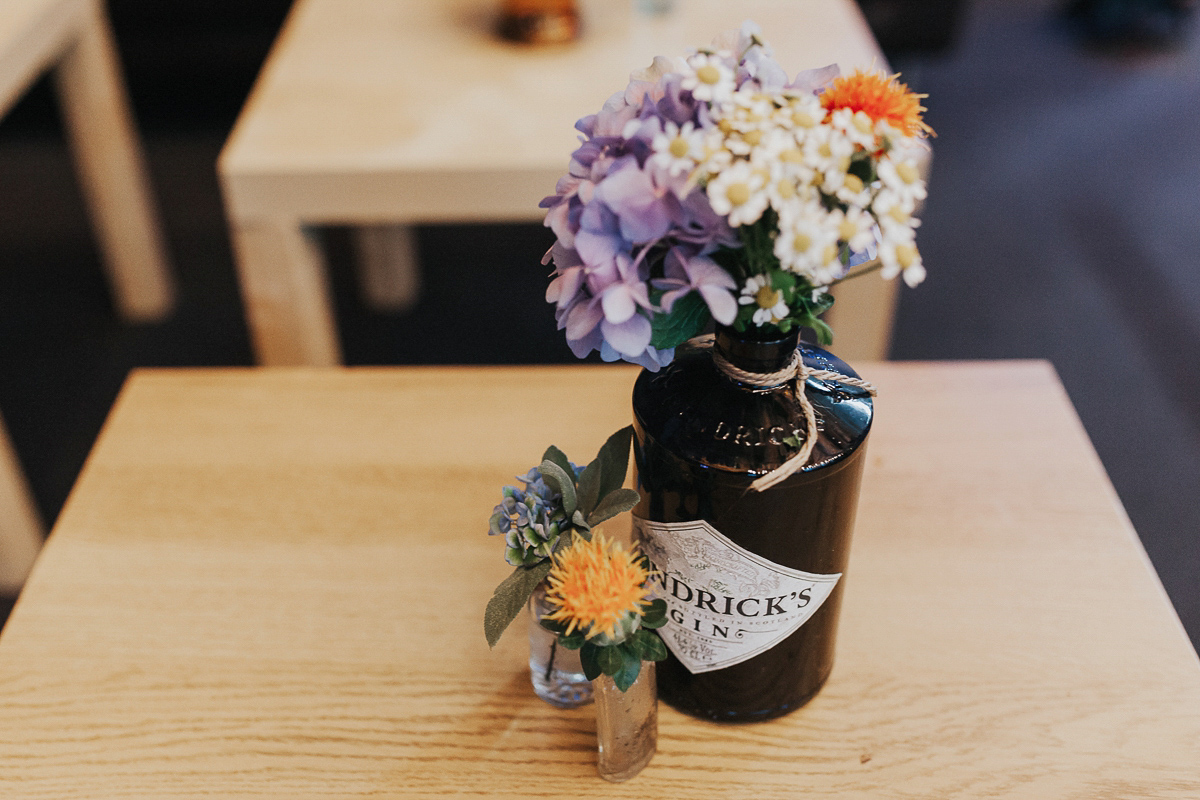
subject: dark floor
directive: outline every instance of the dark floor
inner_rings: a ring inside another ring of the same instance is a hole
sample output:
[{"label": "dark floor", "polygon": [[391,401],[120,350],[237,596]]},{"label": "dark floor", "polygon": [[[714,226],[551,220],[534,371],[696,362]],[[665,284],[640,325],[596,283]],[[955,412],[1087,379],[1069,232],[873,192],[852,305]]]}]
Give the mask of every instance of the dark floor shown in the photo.
[{"label": "dark floor", "polygon": [[[894,58],[913,88],[929,93],[929,121],[938,132],[930,197],[919,238],[930,275],[925,286],[903,293],[892,356],[903,359],[1042,357],[1053,360],[1194,643],[1200,642],[1200,328],[1200,138],[1200,36],[1174,52],[1115,55],[1087,51],[1055,23],[1057,4],[1044,0],[979,0],[968,6],[954,49],[942,55]],[[150,161],[182,290],[178,311],[164,324],[131,327],[115,320],[62,138],[56,126],[20,122],[37,114],[20,109],[0,127],[0,343],[0,405],[42,511],[49,522],[57,515],[126,373],[136,366],[238,365],[251,363],[213,165],[233,118],[216,114],[175,125],[151,119],[144,127]],[[346,231],[327,232],[340,324],[348,364],[572,362],[543,297],[546,270],[538,263],[551,235],[532,226],[425,227],[419,235],[426,281],[420,306],[408,316],[371,313],[356,298]],[[47,103],[43,88],[25,103]]]}]

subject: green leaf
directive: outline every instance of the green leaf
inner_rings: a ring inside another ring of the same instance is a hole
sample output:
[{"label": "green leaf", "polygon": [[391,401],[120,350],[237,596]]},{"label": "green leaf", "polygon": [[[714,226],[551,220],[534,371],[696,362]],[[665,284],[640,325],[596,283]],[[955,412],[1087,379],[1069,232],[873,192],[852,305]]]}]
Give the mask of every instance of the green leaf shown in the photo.
[{"label": "green leaf", "polygon": [[600,459],[598,458],[587,465],[579,478],[577,489],[577,513],[581,513],[583,518],[591,514],[600,498],[601,473],[602,471]]},{"label": "green leaf", "polygon": [[552,461],[546,460],[540,465],[539,469],[546,484],[559,493],[562,497],[564,511],[569,517],[573,515],[577,506],[577,499],[574,478]]},{"label": "green leaf", "polygon": [[623,488],[619,488],[605,496],[598,506],[587,518],[588,525],[593,527],[608,519],[632,509],[640,502],[640,495],[634,490]]},{"label": "green leaf", "polygon": [[597,497],[601,500],[624,484],[627,472],[633,432],[633,426],[627,426],[609,436],[594,461],[600,466],[600,483]]},{"label": "green leaf", "polygon": [[674,348],[701,333],[711,317],[707,304],[698,292],[693,291],[677,299],[674,303],[670,313],[654,313],[651,319],[652,331],[651,346],[661,349]]},{"label": "green leaf", "polygon": [[623,667],[625,660],[621,647],[616,644],[597,648],[597,662],[604,674],[611,676],[615,676]]},{"label": "green leaf", "polygon": [[620,668],[612,675],[614,683],[620,691],[625,692],[636,680],[640,673],[642,666],[642,659],[625,650],[622,654],[622,662]]},{"label": "green leaf", "polygon": [[816,334],[819,344],[826,346],[832,344],[834,336],[831,327],[821,319],[814,317],[809,324]]},{"label": "green leaf", "polygon": [[588,680],[594,680],[604,673],[599,665],[598,654],[604,650],[589,642],[585,642],[580,649],[580,658],[582,667]]},{"label": "green leaf", "polygon": [[507,627],[525,607],[536,586],[544,579],[553,565],[547,560],[531,566],[517,567],[512,574],[497,587],[485,610],[484,628],[489,647],[494,647]]},{"label": "green leaf", "polygon": [[545,452],[543,456],[543,461],[550,461],[560,467],[564,472],[573,477],[573,472],[568,458],[562,451],[552,444]]},{"label": "green leaf", "polygon": [[558,641],[560,645],[567,649],[574,650],[580,649],[586,641],[586,636],[581,632],[577,631],[569,635],[559,637]]},{"label": "green leaf", "polygon": [[644,660],[655,661],[660,661],[665,659],[668,653],[665,644],[658,634],[653,631],[644,629],[639,630],[636,637],[642,652],[641,655]]},{"label": "green leaf", "polygon": [[667,622],[667,606],[665,600],[657,598],[645,610],[642,617],[641,624],[643,628],[654,629],[662,627]]}]

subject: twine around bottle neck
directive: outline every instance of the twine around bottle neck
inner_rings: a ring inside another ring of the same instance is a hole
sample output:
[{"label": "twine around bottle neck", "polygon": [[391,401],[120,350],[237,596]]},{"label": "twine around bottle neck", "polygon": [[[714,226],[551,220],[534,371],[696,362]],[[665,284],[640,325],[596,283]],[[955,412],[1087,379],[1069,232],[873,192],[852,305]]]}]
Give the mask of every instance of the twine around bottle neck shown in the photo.
[{"label": "twine around bottle neck", "polygon": [[866,392],[874,398],[877,389],[869,382],[832,370],[814,369],[807,366],[798,350],[794,351],[791,362],[780,370],[768,373],[750,372],[737,367],[726,358],[716,346],[711,350],[714,363],[721,372],[740,383],[759,388],[774,388],[793,380],[796,384],[796,393],[805,421],[805,436],[800,450],[780,466],[752,482],[751,489],[760,492],[770,488],[785,480],[803,467],[808,460],[816,443],[817,433],[815,413],[806,391],[806,383],[809,378],[850,386]]}]

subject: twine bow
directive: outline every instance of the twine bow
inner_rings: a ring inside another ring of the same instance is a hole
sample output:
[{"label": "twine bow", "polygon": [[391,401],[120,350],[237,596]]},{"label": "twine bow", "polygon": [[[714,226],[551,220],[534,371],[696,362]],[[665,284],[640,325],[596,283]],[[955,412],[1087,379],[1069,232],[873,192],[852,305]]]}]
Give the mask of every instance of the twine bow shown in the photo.
[{"label": "twine bow", "polygon": [[810,368],[805,364],[799,351],[794,352],[790,364],[779,371],[768,373],[747,372],[730,363],[714,346],[712,354],[715,365],[728,376],[742,383],[762,388],[775,387],[794,379],[796,383],[796,391],[806,424],[805,438],[799,452],[775,469],[752,482],[751,489],[760,492],[770,488],[785,480],[801,468],[807,461],[815,445],[817,432],[815,414],[806,392],[806,381],[811,378],[852,387],[865,391],[874,398],[877,389],[871,383],[836,371]]}]

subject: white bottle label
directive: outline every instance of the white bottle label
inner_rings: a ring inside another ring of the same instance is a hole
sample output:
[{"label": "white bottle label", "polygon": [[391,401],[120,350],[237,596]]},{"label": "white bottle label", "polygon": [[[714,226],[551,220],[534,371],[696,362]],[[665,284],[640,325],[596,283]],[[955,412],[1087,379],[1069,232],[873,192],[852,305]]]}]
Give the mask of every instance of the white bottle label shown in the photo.
[{"label": "white bottle label", "polygon": [[831,594],[842,574],[813,574],[780,566],[735,544],[704,520],[672,523],[653,522],[635,517],[633,521],[634,540],[660,573],[657,593],[668,605],[668,623],[659,631],[670,650],[691,673],[697,674],[725,668],[745,661],[777,645],[812,617]]}]

